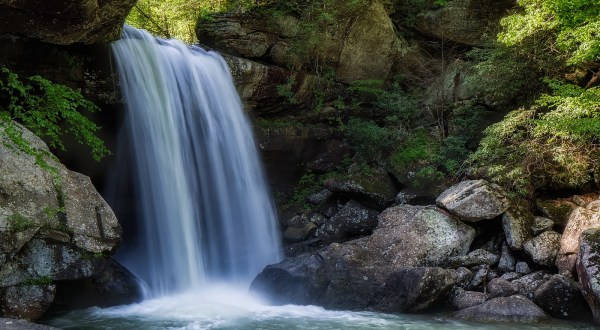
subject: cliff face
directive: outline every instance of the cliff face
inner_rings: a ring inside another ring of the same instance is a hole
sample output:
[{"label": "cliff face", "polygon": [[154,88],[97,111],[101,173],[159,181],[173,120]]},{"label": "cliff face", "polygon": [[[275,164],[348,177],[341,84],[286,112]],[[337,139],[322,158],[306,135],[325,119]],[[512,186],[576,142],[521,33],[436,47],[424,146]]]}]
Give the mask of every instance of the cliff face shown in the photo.
[{"label": "cliff face", "polygon": [[118,38],[120,31],[126,17],[136,1],[132,0],[88,0],[66,1],[12,0],[1,0],[0,5],[0,34],[11,34],[41,39],[46,42],[65,45],[76,43],[91,43],[111,41]]}]

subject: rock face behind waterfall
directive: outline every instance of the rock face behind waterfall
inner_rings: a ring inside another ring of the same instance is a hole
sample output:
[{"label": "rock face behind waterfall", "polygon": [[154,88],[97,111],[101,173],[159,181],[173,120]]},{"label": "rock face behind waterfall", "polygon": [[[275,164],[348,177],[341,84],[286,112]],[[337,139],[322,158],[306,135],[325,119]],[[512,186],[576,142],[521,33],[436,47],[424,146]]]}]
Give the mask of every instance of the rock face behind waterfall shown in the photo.
[{"label": "rock face behind waterfall", "polygon": [[46,145],[29,131],[22,129],[24,139],[35,149],[48,155],[42,163],[34,157],[19,150],[0,133],[1,140],[0,147],[0,234],[2,241],[0,248],[0,306],[3,316],[31,319],[39,318],[53,301],[56,291],[55,281],[70,281],[93,277],[105,269],[108,258],[120,243],[122,229],[111,209],[93,187],[89,178],[78,173],[70,171],[53,159]]}]

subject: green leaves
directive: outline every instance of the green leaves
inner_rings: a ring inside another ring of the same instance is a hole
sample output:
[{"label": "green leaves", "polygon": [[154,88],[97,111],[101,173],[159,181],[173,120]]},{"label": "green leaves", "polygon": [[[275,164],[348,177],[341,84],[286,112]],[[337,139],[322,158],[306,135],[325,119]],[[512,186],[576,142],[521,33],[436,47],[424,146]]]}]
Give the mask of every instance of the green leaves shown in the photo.
[{"label": "green leaves", "polygon": [[80,92],[63,85],[55,84],[39,76],[29,77],[25,83],[15,74],[5,67],[0,67],[0,101],[4,93],[5,101],[0,103],[0,123],[4,127],[3,134],[10,139],[17,148],[29,154],[35,154],[35,152],[23,137],[21,131],[12,124],[12,120],[18,121],[34,133],[47,141],[51,147],[61,150],[66,150],[62,140],[64,131],[71,134],[77,141],[90,147],[93,158],[97,161],[110,153],[102,141],[95,134],[100,128],[81,113],[84,109],[90,112],[95,112],[100,109],[82,96]]}]

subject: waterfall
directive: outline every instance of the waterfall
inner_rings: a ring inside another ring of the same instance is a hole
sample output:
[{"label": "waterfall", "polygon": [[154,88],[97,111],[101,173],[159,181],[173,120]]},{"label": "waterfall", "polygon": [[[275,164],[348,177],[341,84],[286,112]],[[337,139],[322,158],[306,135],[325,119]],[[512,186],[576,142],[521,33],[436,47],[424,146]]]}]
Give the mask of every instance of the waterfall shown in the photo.
[{"label": "waterfall", "polygon": [[[247,283],[268,264],[279,261],[281,253],[276,216],[252,133],[226,63],[217,53],[186,45],[179,41],[155,38],[145,31],[126,26],[121,39],[112,45],[126,110],[117,156],[120,166],[115,170],[113,182],[127,183],[134,196],[133,213],[137,219],[135,237],[129,238],[131,244],[125,246],[119,256],[120,261],[147,284],[151,296],[158,296],[201,288],[214,281]],[[124,167],[128,167],[132,177],[128,178]]]}]

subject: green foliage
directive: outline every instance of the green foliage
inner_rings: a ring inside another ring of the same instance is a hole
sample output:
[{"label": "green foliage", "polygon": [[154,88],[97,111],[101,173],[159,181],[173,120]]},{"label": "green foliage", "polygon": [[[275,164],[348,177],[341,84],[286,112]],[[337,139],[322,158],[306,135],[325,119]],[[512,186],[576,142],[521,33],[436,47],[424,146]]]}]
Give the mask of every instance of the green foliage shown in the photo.
[{"label": "green foliage", "polygon": [[291,105],[295,105],[299,103],[299,101],[297,100],[293,91],[293,88],[296,83],[296,79],[295,75],[291,75],[287,80],[285,84],[279,85],[276,86],[276,90],[278,95],[284,97],[289,104]]},{"label": "green foliage", "polygon": [[16,213],[7,218],[8,225],[10,230],[13,232],[21,232],[34,227],[36,226],[36,223],[32,220],[20,214]]},{"label": "green foliage", "polygon": [[4,128],[1,134],[8,138],[19,149],[36,157],[43,164],[42,158],[48,155],[31,147],[23,137],[21,132],[12,122],[13,120],[21,123],[35,134],[45,139],[51,147],[62,150],[66,150],[62,141],[63,135],[63,129],[60,124],[65,124],[64,132],[71,134],[77,141],[90,147],[93,158],[99,160],[110,153],[102,141],[95,134],[100,128],[81,113],[81,109],[92,112],[99,111],[98,107],[83,97],[80,92],[65,86],[53,83],[39,76],[31,76],[24,82],[15,74],[5,67],[0,67],[0,91],[5,95],[0,95],[0,125]]},{"label": "green foliage", "polygon": [[53,280],[50,277],[46,276],[42,276],[44,277],[32,278],[28,279],[19,283],[19,286],[42,286],[49,285],[53,284]]},{"label": "green foliage", "polygon": [[348,140],[362,159],[367,160],[379,159],[387,148],[391,143],[389,131],[386,128],[378,126],[375,122],[368,120],[367,121],[357,118],[353,118],[347,123],[346,130]]}]

